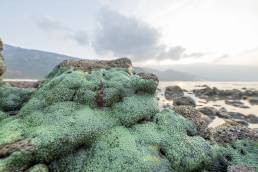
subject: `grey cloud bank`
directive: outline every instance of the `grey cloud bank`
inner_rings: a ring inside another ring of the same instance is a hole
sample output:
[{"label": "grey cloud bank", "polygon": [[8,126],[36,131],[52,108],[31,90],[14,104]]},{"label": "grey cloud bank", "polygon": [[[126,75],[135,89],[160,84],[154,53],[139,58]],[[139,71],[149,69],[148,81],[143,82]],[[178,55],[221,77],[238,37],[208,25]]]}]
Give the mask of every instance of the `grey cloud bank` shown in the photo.
[{"label": "grey cloud bank", "polygon": [[127,56],[131,57],[134,61],[142,61],[151,59],[159,61],[164,59],[177,60],[188,57],[200,57],[204,55],[203,53],[186,54],[186,49],[180,46],[168,47],[160,42],[161,38],[161,35],[158,30],[143,22],[135,18],[126,16],[114,11],[107,9],[102,9],[102,10],[98,18],[99,20],[99,26],[96,32],[95,37],[92,44],[97,53],[101,53],[104,54],[108,52],[112,53],[116,56]]},{"label": "grey cloud bank", "polygon": [[115,11],[111,10],[107,8],[102,8],[96,18],[98,22],[93,35],[90,39],[88,33],[82,29],[78,31],[73,30],[67,27],[55,20],[50,18],[43,18],[37,22],[37,26],[51,37],[55,37],[55,39],[67,39],[75,41],[78,44],[82,46],[92,46],[96,53],[104,56],[107,54],[111,54],[114,56],[127,56],[135,61],[139,61],[154,60],[159,61],[167,59],[174,60],[179,60],[183,58],[193,57],[196,58],[203,56],[206,53],[195,53],[187,54],[186,49],[180,46],[169,47],[161,43],[161,35],[158,30],[144,22],[135,18],[127,16]]}]

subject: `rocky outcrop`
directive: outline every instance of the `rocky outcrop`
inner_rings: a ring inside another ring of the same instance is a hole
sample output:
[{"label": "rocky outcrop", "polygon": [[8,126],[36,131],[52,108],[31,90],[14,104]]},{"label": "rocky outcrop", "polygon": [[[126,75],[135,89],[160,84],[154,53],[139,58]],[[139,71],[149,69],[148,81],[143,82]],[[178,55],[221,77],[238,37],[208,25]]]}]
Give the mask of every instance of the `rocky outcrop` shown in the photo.
[{"label": "rocky outcrop", "polygon": [[61,73],[70,69],[75,70],[80,70],[84,72],[89,72],[89,73],[94,70],[105,69],[117,68],[121,68],[126,69],[129,74],[132,74],[132,64],[129,58],[120,58],[120,59],[112,60],[90,60],[86,59],[80,60],[66,60],[61,63],[55,67],[55,68],[48,76],[48,78],[51,77],[61,74]]},{"label": "rocky outcrop", "polygon": [[0,83],[1,81],[2,75],[3,75],[6,69],[4,62],[4,59],[2,54],[3,48],[3,43],[0,37]]},{"label": "rocky outcrop", "polygon": [[166,86],[165,93],[165,98],[169,100],[171,100],[184,96],[184,93],[182,89],[178,86],[168,86],[167,88]]},{"label": "rocky outcrop", "polygon": [[[236,89],[228,90],[219,90],[218,88],[214,87],[213,88],[206,86],[205,88],[199,89],[194,89],[193,92],[195,95],[196,96],[205,99],[209,100],[216,99],[220,99],[237,100],[244,99],[247,97],[254,96],[258,96],[258,91],[254,90],[244,90],[244,91]],[[237,102],[238,104],[240,103],[238,102]],[[228,102],[231,103],[233,102]]]}]

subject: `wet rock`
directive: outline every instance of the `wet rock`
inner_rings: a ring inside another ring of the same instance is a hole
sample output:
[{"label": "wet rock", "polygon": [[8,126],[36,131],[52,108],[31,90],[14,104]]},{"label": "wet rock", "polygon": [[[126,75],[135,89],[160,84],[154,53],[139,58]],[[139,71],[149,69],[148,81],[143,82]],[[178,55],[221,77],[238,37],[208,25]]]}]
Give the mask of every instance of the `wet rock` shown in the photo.
[{"label": "wet rock", "polygon": [[227,116],[228,114],[231,118],[236,119],[243,120],[247,117],[243,114],[238,112],[227,112]]},{"label": "wet rock", "polygon": [[206,87],[202,89],[194,89],[193,92],[197,97],[205,98],[207,97],[214,96],[219,94],[219,90],[215,87],[214,88]]},{"label": "wet rock", "polygon": [[168,86],[167,88],[166,86],[165,93],[165,98],[169,100],[174,100],[172,99],[178,98],[184,96],[184,93],[182,89],[178,86]]},{"label": "wet rock", "polygon": [[237,107],[239,107],[245,104],[239,100],[225,100],[225,104],[231,105]]},{"label": "wet rock", "polygon": [[[198,89],[194,89],[193,92],[195,95],[196,96],[204,99],[211,100],[219,100],[224,99],[239,100],[243,98],[243,97],[250,96],[258,96],[258,91],[252,90],[246,90],[242,91],[237,89],[227,90],[219,90],[218,88],[214,87],[213,88],[209,87],[204,87],[206,88]],[[240,103],[238,102],[227,102],[230,104],[234,104],[236,105]]]},{"label": "wet rock", "polygon": [[195,100],[188,96],[181,96],[183,97],[176,98],[173,100],[173,104],[174,106],[178,106],[182,105],[191,106],[195,107],[196,105]]},{"label": "wet rock", "polygon": [[258,97],[249,97],[248,100],[250,104],[254,105],[258,105]]},{"label": "wet rock", "polygon": [[221,118],[230,119],[231,117],[232,116],[228,115],[228,113],[226,109],[227,108],[221,107],[223,108],[220,108],[217,114],[217,116]]},{"label": "wet rock", "polygon": [[217,109],[213,107],[204,107],[197,109],[202,113],[208,116],[213,119],[219,114],[217,113],[219,113]]},{"label": "wet rock", "polygon": [[245,119],[247,122],[252,123],[258,123],[258,116],[253,114],[250,114],[246,116]]}]

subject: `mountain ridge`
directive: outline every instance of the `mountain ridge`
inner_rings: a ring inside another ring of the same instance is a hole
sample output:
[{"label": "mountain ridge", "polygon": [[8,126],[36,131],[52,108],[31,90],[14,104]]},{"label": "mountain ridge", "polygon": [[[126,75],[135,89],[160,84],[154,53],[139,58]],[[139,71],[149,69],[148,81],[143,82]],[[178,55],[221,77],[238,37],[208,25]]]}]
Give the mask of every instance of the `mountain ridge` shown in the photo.
[{"label": "mountain ridge", "polygon": [[[135,67],[135,70],[139,72],[148,72],[153,73],[157,75],[161,81],[227,81],[258,81],[258,68],[249,66],[236,66],[212,64],[192,64],[190,65],[174,65],[167,67],[162,68],[163,70],[146,67]],[[74,57],[46,51],[29,49],[17,47],[5,43],[3,53],[7,69],[5,76],[6,79],[43,79],[53,68],[64,60],[71,59],[76,59],[80,60],[81,58]]]}]

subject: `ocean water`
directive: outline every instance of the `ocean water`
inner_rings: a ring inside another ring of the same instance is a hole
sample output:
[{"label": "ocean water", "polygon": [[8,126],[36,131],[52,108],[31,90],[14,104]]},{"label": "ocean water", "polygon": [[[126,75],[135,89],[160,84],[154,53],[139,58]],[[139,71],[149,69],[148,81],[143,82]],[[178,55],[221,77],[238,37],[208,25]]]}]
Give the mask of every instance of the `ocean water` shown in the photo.
[{"label": "ocean water", "polygon": [[[222,90],[231,89],[237,89],[241,90],[245,89],[252,90],[258,90],[258,82],[200,82],[196,81],[192,82],[188,81],[181,81],[165,82],[161,81],[158,86],[159,90],[158,89],[157,95],[159,98],[159,104],[161,108],[165,105],[172,105],[173,101],[166,100],[164,96],[164,92],[166,87],[168,86],[177,85],[181,87],[181,88],[186,90],[189,92],[185,92],[185,95],[191,97],[196,101],[197,107],[198,108],[206,106],[210,106],[219,109],[223,107],[227,109],[227,111],[235,112],[239,112],[245,115],[252,114],[256,114],[254,115],[258,116],[258,105],[252,105],[246,100],[241,100],[244,104],[245,105],[249,107],[250,108],[242,108],[236,107],[226,104],[225,105],[225,100],[209,101],[196,97],[192,92],[193,89],[197,89],[204,88],[199,86],[203,85],[207,85],[210,87],[217,87],[217,88]],[[217,117],[215,120],[215,125],[223,122],[225,121]],[[249,127],[254,128],[258,128],[258,124],[249,124]]]}]

